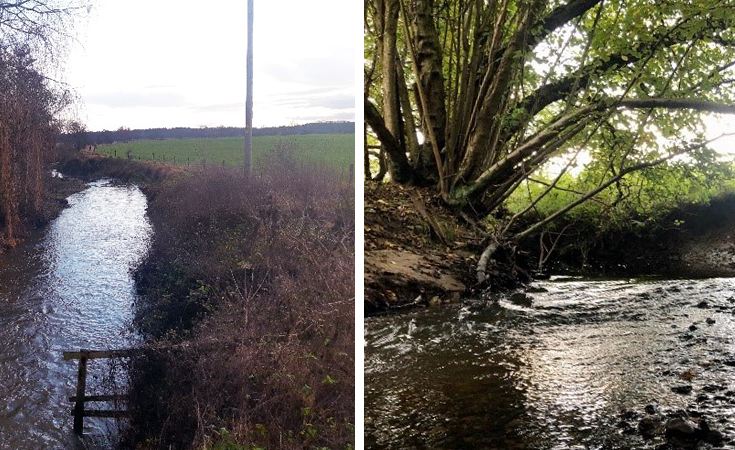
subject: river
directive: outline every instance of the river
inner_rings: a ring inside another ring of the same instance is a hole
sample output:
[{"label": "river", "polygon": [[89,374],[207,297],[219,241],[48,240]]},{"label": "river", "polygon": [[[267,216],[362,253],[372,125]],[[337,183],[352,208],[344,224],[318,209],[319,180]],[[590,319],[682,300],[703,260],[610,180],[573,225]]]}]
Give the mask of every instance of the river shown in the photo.
[{"label": "river", "polygon": [[[0,356],[0,449],[56,449],[99,448],[109,445],[109,434],[115,432],[110,419],[85,419],[85,439],[79,439],[72,431],[71,404],[67,397],[75,393],[77,361],[63,361],[62,351],[85,349],[125,348],[135,344],[136,338],[129,328],[135,297],[135,287],[131,272],[147,253],[152,230],[146,215],[147,199],[136,186],[115,184],[106,179],[89,184],[85,190],[69,197],[69,207],[43,231],[0,257],[0,342],[4,343]],[[96,393],[107,371],[103,362],[93,360],[89,362],[88,395]]]},{"label": "river", "polygon": [[[483,300],[468,300],[456,305],[365,318],[365,448],[421,448],[444,449],[475,448],[520,449],[652,449],[664,442],[662,437],[645,440],[635,429],[646,405],[655,405],[663,411],[687,410],[704,415],[713,428],[720,430],[728,440],[735,437],[735,279],[723,278],[692,280],[639,279],[603,280],[560,278],[533,283],[527,291],[510,293]],[[681,387],[692,386],[690,395],[674,392]]]}]

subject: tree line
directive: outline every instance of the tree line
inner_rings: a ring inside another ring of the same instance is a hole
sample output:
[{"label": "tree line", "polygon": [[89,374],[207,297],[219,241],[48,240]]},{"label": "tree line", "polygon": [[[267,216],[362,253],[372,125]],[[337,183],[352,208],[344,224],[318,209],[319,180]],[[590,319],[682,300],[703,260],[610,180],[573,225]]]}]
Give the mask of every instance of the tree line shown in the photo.
[{"label": "tree line", "polygon": [[[63,143],[74,146],[79,149],[87,145],[97,145],[138,140],[184,139],[195,138],[211,138],[244,137],[245,129],[241,127],[205,127],[197,128],[183,127],[167,128],[133,129],[122,127],[116,130],[86,131],[83,125],[77,123],[75,127],[71,127],[60,137]],[[320,122],[300,125],[254,128],[253,136],[328,134],[355,134],[355,122]]]}]

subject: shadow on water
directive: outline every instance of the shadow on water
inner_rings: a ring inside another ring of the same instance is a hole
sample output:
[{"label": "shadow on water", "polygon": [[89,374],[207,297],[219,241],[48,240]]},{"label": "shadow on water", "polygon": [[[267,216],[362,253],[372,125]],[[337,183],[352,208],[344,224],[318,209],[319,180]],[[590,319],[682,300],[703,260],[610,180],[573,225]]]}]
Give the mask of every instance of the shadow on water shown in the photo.
[{"label": "shadow on water", "polygon": [[[63,361],[62,351],[83,348],[119,348],[134,345],[135,339],[127,327],[131,318],[135,292],[131,271],[141,260],[148,249],[151,231],[146,215],[146,198],[136,186],[117,185],[105,180],[88,184],[87,189],[69,198],[70,206],[39,236],[33,237],[0,258],[0,340],[4,346],[0,356],[0,381],[2,400],[0,408],[0,448],[35,449],[103,448],[109,445],[105,438],[116,428],[108,419],[85,419],[85,439],[81,442],[72,431],[71,405],[67,397],[74,394],[76,379],[76,361]],[[108,371],[102,363],[90,363],[88,394],[98,393]]]},{"label": "shadow on water", "polygon": [[[730,439],[735,438],[735,279],[663,280],[600,280],[566,279],[534,283],[529,290],[480,301],[465,300],[461,305],[367,318],[365,322],[365,448],[496,448],[501,449],[632,448],[654,448],[664,442],[659,438],[647,440],[620,427],[621,413],[640,410],[652,402],[667,410],[686,409],[703,413]],[[692,395],[677,394],[671,388],[691,384]],[[683,379],[683,373],[695,374],[691,380]]]}]

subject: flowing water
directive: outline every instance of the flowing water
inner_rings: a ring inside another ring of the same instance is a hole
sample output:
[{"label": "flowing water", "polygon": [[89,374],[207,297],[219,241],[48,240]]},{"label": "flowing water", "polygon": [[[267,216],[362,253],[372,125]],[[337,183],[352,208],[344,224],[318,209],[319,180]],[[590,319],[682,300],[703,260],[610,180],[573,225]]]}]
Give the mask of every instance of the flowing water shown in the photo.
[{"label": "flowing water", "polygon": [[[83,349],[124,348],[135,344],[135,338],[128,329],[135,293],[131,271],[143,258],[149,246],[151,228],[146,216],[146,198],[137,187],[116,185],[102,179],[88,185],[87,189],[68,198],[70,206],[40,236],[30,239],[0,258],[0,441],[0,449],[70,449],[103,446],[110,419],[85,419],[85,440],[77,439],[72,430],[71,404],[67,397],[75,394],[77,361],[63,361],[62,351]],[[95,394],[104,375],[104,360],[90,360],[87,395]]]},{"label": "flowing water", "polygon": [[[703,414],[714,429],[720,430],[727,439],[735,439],[735,279],[669,280],[597,280],[559,279],[534,283],[529,290],[480,301],[466,301],[458,305],[366,318],[365,323],[365,438],[366,448],[391,448],[604,449],[655,448],[664,438],[645,440],[634,430],[646,404],[658,405],[663,410],[686,410]],[[691,394],[680,394],[671,389],[691,385]],[[632,418],[629,424],[622,423],[625,416]]]}]

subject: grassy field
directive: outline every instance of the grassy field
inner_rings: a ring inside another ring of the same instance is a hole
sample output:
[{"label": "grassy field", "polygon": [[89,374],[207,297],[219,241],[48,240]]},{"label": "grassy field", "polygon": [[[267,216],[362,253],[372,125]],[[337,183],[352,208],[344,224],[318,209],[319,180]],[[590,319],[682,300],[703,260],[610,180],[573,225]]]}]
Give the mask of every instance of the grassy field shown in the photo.
[{"label": "grassy field", "polygon": [[[127,157],[128,151],[133,159],[162,161],[182,165],[226,165],[232,167],[242,167],[244,138],[217,138],[215,139],[190,139],[146,140],[100,145],[97,150],[100,154],[122,158]],[[288,147],[295,148],[299,158],[309,161],[324,163],[338,171],[347,171],[350,164],[354,164],[355,156],[355,135],[334,134],[330,135],[266,136],[253,138],[253,167],[257,168],[259,163],[267,153],[279,147]]]}]

